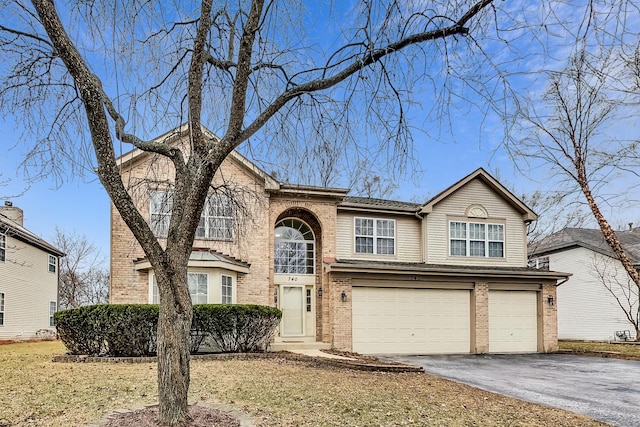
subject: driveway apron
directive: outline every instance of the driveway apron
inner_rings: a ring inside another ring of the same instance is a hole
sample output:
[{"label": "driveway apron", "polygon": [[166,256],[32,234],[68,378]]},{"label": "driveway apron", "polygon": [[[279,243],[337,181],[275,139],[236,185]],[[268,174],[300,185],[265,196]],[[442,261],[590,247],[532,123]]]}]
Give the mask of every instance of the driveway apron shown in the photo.
[{"label": "driveway apron", "polygon": [[380,358],[384,360],[392,360],[424,367],[426,372],[493,392],[590,416],[591,418],[622,427],[640,427],[640,362],[614,359],[556,354],[528,354],[526,355],[449,355],[425,356],[386,355]]}]

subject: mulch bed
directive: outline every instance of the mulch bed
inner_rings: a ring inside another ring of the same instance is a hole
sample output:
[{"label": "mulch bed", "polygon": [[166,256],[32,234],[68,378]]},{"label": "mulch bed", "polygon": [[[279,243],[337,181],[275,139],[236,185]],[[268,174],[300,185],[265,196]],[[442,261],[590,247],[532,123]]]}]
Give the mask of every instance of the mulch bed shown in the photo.
[{"label": "mulch bed", "polygon": [[[240,427],[241,423],[238,419],[220,410],[198,405],[192,405],[189,409],[189,420],[185,423],[180,427]],[[158,406],[153,406],[131,411],[116,413],[108,417],[108,422],[102,426],[106,427],[158,427]]]},{"label": "mulch bed", "polygon": [[[327,351],[328,353],[340,355],[352,358],[353,360],[313,357],[302,354],[284,351],[277,352],[255,353],[222,353],[202,355],[192,355],[190,360],[237,360],[261,358],[282,359],[312,364],[318,366],[344,368],[363,371],[376,371],[402,373],[409,372],[424,372],[424,368],[411,365],[384,362],[374,357],[364,356],[354,353],[334,351]],[[92,356],[63,354],[52,357],[52,362],[119,363],[153,363],[157,361],[156,357],[96,357]]]}]

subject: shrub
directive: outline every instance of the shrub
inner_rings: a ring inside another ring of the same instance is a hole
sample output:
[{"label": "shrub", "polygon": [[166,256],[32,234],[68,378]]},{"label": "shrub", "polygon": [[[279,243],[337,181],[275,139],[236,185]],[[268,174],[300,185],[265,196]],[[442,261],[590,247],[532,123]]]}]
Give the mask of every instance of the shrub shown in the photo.
[{"label": "shrub", "polygon": [[[54,314],[54,319],[59,336],[71,354],[126,356],[142,356],[156,353],[159,306],[150,304],[137,304],[117,305],[103,304],[61,311]],[[190,352],[196,353],[206,340],[210,340],[220,352],[250,352],[265,351],[281,318],[281,311],[275,308],[256,305],[234,305],[207,304],[193,306],[194,314],[191,330]]]},{"label": "shrub", "polygon": [[210,338],[218,351],[225,352],[253,352],[266,351],[272,336],[281,318],[282,314],[280,310],[276,308],[258,305],[206,304],[194,306],[194,315],[192,323],[192,352],[196,352],[206,338]]},{"label": "shrub", "polygon": [[148,304],[141,305],[133,304],[126,305],[102,305],[98,315],[100,319],[100,324],[104,329],[104,337],[106,344],[107,353],[112,356],[144,356],[156,353],[158,316],[159,310],[158,305]]},{"label": "shrub", "polygon": [[85,306],[78,308],[65,310],[54,313],[54,321],[60,338],[71,354],[75,354],[96,355],[103,354],[105,348],[103,331],[98,324],[98,318],[93,311],[99,310],[100,306]]}]

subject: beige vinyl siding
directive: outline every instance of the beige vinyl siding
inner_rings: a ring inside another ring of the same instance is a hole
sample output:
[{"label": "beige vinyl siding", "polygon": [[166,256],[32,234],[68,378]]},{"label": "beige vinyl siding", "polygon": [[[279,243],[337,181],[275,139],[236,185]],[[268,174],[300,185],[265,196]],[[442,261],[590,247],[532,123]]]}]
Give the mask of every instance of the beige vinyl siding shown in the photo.
[{"label": "beige vinyl siding", "polygon": [[[526,266],[526,227],[521,216],[511,205],[478,179],[470,182],[436,205],[431,213],[426,216],[427,226],[427,235],[426,244],[427,262],[433,264],[460,264],[480,266],[498,266],[521,267]],[[488,212],[488,218],[477,222],[505,224],[504,249],[505,258],[451,257],[449,253],[449,220],[457,220],[473,222],[474,218],[465,218],[465,212],[470,205],[480,205]]]},{"label": "beige vinyl siding", "polygon": [[[422,262],[421,239],[421,221],[413,217],[385,215],[364,212],[360,213],[346,212],[338,212],[337,218],[336,237],[336,252],[338,259],[359,259],[388,260],[402,262]],[[355,254],[354,246],[354,217],[381,219],[391,219],[395,220],[395,243],[396,255]]]},{"label": "beige vinyl siding", "polygon": [[0,327],[0,338],[7,339],[16,339],[34,337],[37,331],[41,329],[53,329],[49,324],[49,308],[51,300],[57,302],[58,265],[55,273],[49,273],[48,268],[49,253],[12,238],[8,233],[6,240],[7,244],[6,260],[0,263],[0,292],[4,293],[4,325]]},{"label": "beige vinyl siding", "polygon": [[[549,255],[550,269],[557,271],[565,271],[573,274],[568,281],[557,287],[558,339],[595,340],[614,340],[614,331],[629,330],[633,335],[633,329],[616,301],[597,276],[596,265],[602,266],[606,264],[606,271],[621,282],[626,283],[626,275],[620,262],[585,248],[577,248]],[[624,302],[625,300],[620,288],[613,287]]]}]

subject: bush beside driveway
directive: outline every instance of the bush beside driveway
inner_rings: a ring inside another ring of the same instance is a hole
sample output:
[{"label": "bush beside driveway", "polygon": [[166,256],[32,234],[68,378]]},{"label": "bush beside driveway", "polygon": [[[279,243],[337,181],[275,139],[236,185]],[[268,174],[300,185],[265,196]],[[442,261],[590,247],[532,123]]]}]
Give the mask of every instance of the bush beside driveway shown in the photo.
[{"label": "bush beside driveway", "polygon": [[[191,401],[229,404],[249,414],[258,426],[552,426],[599,426],[603,425],[583,416],[498,395],[432,376],[419,373],[392,373],[355,371],[342,368],[319,367],[305,362],[277,359],[192,361]],[[156,380],[157,372],[154,364],[68,363],[51,363],[52,355],[64,352],[64,347],[58,342],[0,345],[0,392],[3,402],[0,412],[0,426],[83,426],[116,409],[157,402]]]},{"label": "bush beside driveway", "polygon": [[453,355],[431,356],[405,356],[389,357],[390,360],[422,366],[428,374],[434,374],[479,388],[528,401],[552,406],[584,414],[599,420],[621,427],[636,427],[640,425],[640,362],[636,361],[562,354],[524,354],[520,355]]}]

